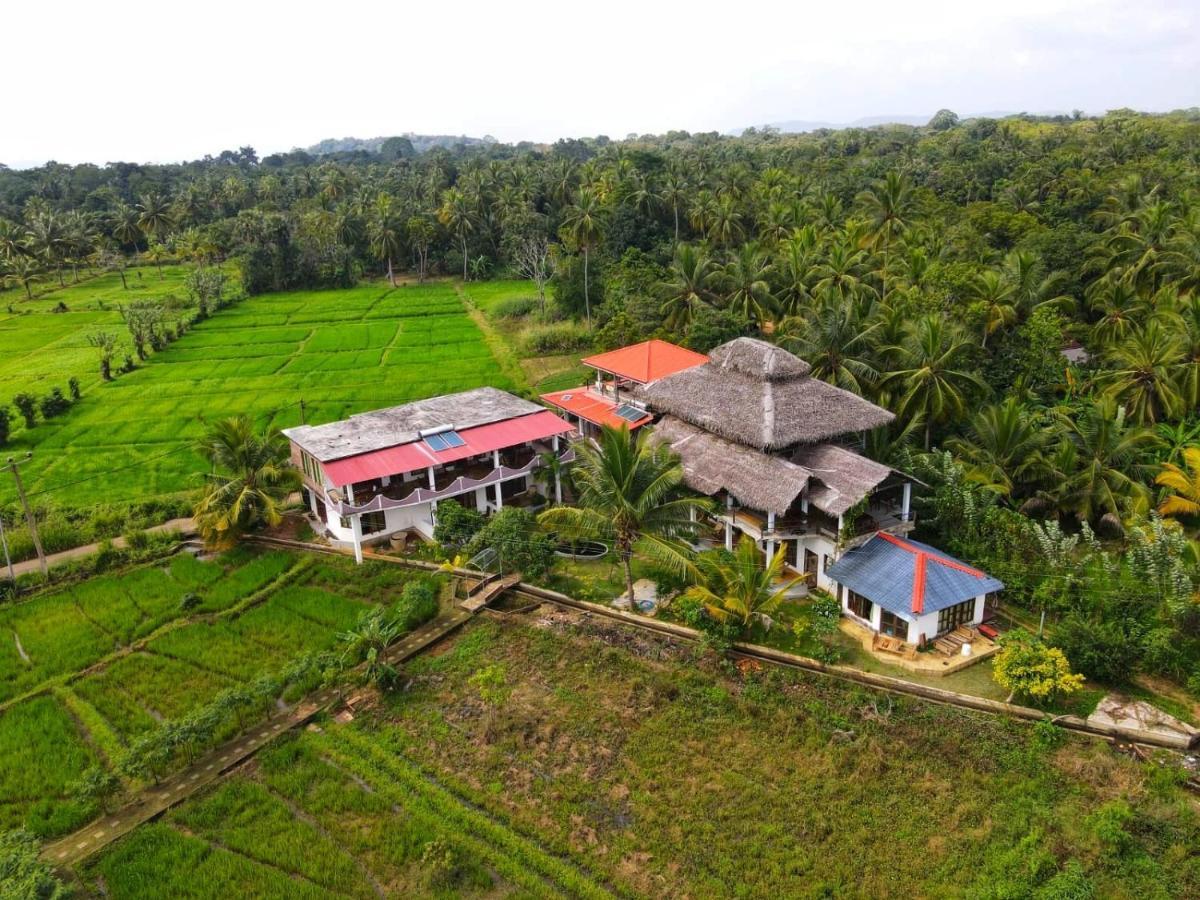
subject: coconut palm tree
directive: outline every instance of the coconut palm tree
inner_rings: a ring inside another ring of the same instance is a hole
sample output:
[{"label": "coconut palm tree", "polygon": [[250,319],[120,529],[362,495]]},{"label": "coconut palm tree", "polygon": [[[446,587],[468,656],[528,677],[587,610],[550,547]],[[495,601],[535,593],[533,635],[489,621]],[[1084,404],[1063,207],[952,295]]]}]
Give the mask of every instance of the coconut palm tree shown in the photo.
[{"label": "coconut palm tree", "polygon": [[175,226],[175,222],[168,199],[160,194],[151,192],[143,195],[139,198],[137,206],[138,216],[137,222],[140,229],[146,236],[161,243]]},{"label": "coconut palm tree", "polygon": [[1001,328],[1014,324],[1018,318],[1017,303],[1013,286],[996,270],[986,270],[976,274],[971,284],[971,296],[983,309],[983,336],[981,346],[986,347],[989,336]]},{"label": "coconut palm tree", "polygon": [[439,221],[453,232],[458,237],[463,263],[463,281],[468,280],[468,266],[467,235],[474,231],[478,223],[476,205],[469,196],[457,187],[446,190],[438,215]]},{"label": "coconut palm tree", "polygon": [[193,511],[196,525],[206,543],[218,547],[230,546],[247,530],[263,524],[273,526],[280,522],[284,503],[299,483],[298,472],[288,464],[289,454],[288,443],[278,431],[269,430],[259,434],[248,416],[237,416],[215,422],[197,445],[197,451],[210,463],[211,471],[205,475],[203,492]]},{"label": "coconut palm tree", "polygon": [[34,254],[40,258],[47,267],[56,269],[60,287],[65,286],[62,273],[62,263],[68,246],[66,234],[61,219],[51,211],[45,210],[30,218],[28,230],[28,244]]},{"label": "coconut palm tree", "polygon": [[725,304],[731,309],[740,313],[752,321],[762,324],[774,310],[775,300],[771,292],[770,281],[773,269],[765,253],[755,243],[745,243],[737,249],[728,263],[722,268],[719,278],[725,293]]},{"label": "coconut palm tree", "polygon": [[1179,381],[1184,374],[1187,362],[1180,339],[1152,320],[1134,331],[1123,341],[1110,347],[1105,356],[1111,368],[1097,379],[1106,394],[1125,406],[1131,418],[1140,424],[1151,424],[1176,415],[1185,407],[1179,389]]},{"label": "coconut palm tree", "polygon": [[142,235],[138,222],[138,211],[124,202],[116,204],[111,211],[108,218],[110,230],[114,238],[122,244],[132,246],[136,256],[138,248],[138,242]]},{"label": "coconut palm tree", "polygon": [[554,507],[542,513],[538,522],[559,530],[570,538],[589,538],[610,542],[623,565],[627,594],[632,604],[633,596],[632,556],[636,550],[681,573],[690,570],[689,548],[680,540],[694,532],[694,517],[710,508],[709,500],[692,495],[682,486],[683,472],[679,459],[664,446],[648,440],[644,429],[632,441],[626,426],[618,429],[605,426],[596,445],[585,442],[576,445],[577,459],[572,468],[572,481],[578,498],[575,506]]},{"label": "coconut palm tree", "polygon": [[743,535],[734,551],[717,550],[701,554],[696,560],[697,583],[686,590],[683,597],[701,602],[710,616],[717,621],[744,629],[757,621],[769,628],[772,623],[771,616],[800,578],[782,579],[784,554],[776,553],[769,564],[765,566],[761,551],[750,537]]},{"label": "coconut palm tree", "polygon": [[1162,470],[1154,481],[1157,485],[1167,488],[1172,492],[1161,501],[1158,507],[1158,512],[1167,517],[1193,517],[1200,516],[1200,446],[1191,446],[1182,450],[1183,466],[1168,462],[1163,464]]},{"label": "coconut palm tree", "polygon": [[806,360],[812,368],[812,376],[863,396],[878,380],[879,372],[871,359],[872,341],[879,322],[864,325],[852,303],[832,300],[807,316],[790,316],[781,322],[776,333],[777,342]]},{"label": "coconut palm tree", "polygon": [[24,287],[28,299],[33,299],[31,285],[37,281],[40,271],[37,261],[28,255],[19,255],[11,258],[7,264],[8,273],[7,277],[12,281]]},{"label": "coconut palm tree", "polygon": [[373,253],[382,261],[386,263],[387,277],[392,288],[396,286],[393,264],[393,260],[402,250],[404,239],[404,227],[400,216],[393,208],[392,198],[388,195],[381,193],[377,198],[367,229],[368,237]]},{"label": "coconut palm tree", "polygon": [[1020,485],[1034,480],[1044,467],[1042,451],[1047,442],[1048,432],[1019,400],[1010,396],[1000,403],[983,407],[971,418],[966,436],[951,437],[947,443],[948,448],[967,465],[969,477],[1003,496],[1012,496]]},{"label": "coconut palm tree", "polygon": [[698,306],[712,306],[716,299],[714,288],[718,273],[711,259],[703,248],[690,244],[682,244],[677,247],[670,271],[672,278],[658,287],[664,297],[662,308],[668,328],[680,330],[688,329]]},{"label": "coconut palm tree", "polygon": [[1145,505],[1148,494],[1139,477],[1145,469],[1138,460],[1159,441],[1152,431],[1127,421],[1126,411],[1110,397],[1102,397],[1077,410],[1061,410],[1055,413],[1058,423],[1073,451],[1071,470],[1058,472],[1055,480],[1059,482],[1051,488],[1059,502],[1083,521],[1094,521],[1102,515],[1117,523],[1122,511],[1128,508],[1136,511]]},{"label": "coconut palm tree", "polygon": [[903,417],[921,414],[925,420],[925,450],[931,449],[932,426],[953,417],[963,417],[971,394],[986,392],[987,386],[974,371],[967,367],[970,344],[958,328],[940,316],[927,315],[906,326],[904,340],[898,345],[884,349],[896,360],[899,368],[882,379],[881,387],[898,389],[897,414]]},{"label": "coconut palm tree", "polygon": [[567,239],[582,251],[583,256],[585,313],[587,324],[591,325],[590,310],[589,258],[591,251],[599,241],[603,227],[603,210],[598,196],[593,188],[583,187],[578,192],[575,203],[565,210],[562,226],[562,232]]},{"label": "coconut palm tree", "polygon": [[892,242],[907,230],[916,211],[914,190],[907,177],[890,170],[883,180],[858,195],[857,202],[862,205],[868,217],[870,246],[877,247],[882,246],[882,295],[887,296],[887,276],[890,250]]}]

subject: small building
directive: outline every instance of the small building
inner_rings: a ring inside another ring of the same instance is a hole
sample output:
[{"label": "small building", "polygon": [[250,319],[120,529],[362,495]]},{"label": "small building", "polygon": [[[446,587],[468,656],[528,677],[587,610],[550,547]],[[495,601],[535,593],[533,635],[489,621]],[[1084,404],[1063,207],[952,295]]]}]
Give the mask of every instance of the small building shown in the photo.
[{"label": "small building", "polygon": [[[291,460],[302,472],[307,504],[332,540],[354,547],[356,557],[361,563],[363,545],[383,540],[395,533],[411,529],[431,539],[439,501],[457,497],[487,514],[529,491],[543,452],[555,453],[564,464],[573,460],[573,452],[559,441],[574,428],[546,408],[494,388],[486,387],[351,416],[347,419],[320,425],[304,425],[283,430],[291,443]],[[556,482],[554,499],[561,502],[561,485]]]},{"label": "small building", "polygon": [[739,338],[713,349],[708,362],[651,382],[639,392],[648,410],[662,417],[654,427],[655,438],[667,444],[681,459],[686,485],[717,500],[720,510],[715,524],[727,548],[733,548],[736,532],[751,537],[763,552],[765,564],[782,552],[787,568],[806,576],[810,584],[833,590],[827,571],[840,553],[880,531],[906,533],[914,527],[911,505],[911,477],[857,453],[864,432],[891,423],[893,414],[852,393],[812,377],[807,363],[785,350],[758,339]]},{"label": "small building", "polygon": [[562,411],[584,436],[595,436],[603,426],[620,427],[624,425],[632,431],[652,422],[652,416],[640,399],[641,389],[650,382],[708,362],[707,356],[663,340],[654,339],[581,359],[582,364],[596,370],[595,381],[588,385],[542,395],[543,402]]},{"label": "small building", "polygon": [[1000,581],[926,544],[880,532],[861,546],[848,550],[830,567],[827,574],[835,584],[835,593],[846,616],[880,634],[895,638],[915,646],[920,646],[962,626],[974,626],[984,621],[987,598],[1004,587]]}]

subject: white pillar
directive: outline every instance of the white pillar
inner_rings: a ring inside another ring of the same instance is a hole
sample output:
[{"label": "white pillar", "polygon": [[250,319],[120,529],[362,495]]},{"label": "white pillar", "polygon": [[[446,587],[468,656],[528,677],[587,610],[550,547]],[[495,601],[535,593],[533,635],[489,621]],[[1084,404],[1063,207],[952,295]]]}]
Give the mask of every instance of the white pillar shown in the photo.
[{"label": "white pillar", "polygon": [[726,504],[727,516],[725,524],[725,549],[732,552],[733,546],[733,527],[732,523],[733,513],[733,501],[731,496],[727,494]]},{"label": "white pillar", "polygon": [[354,498],[353,487],[353,483],[345,485],[346,495],[346,500],[348,505],[353,506],[355,503]]},{"label": "white pillar", "polygon": [[901,519],[906,522],[909,521],[911,497],[911,483],[906,481],[903,485],[902,504]]},{"label": "white pillar", "polygon": [[[503,510],[502,486],[501,482],[497,481],[495,487],[495,503],[497,511]],[[501,466],[499,450],[493,451],[493,462],[495,470],[499,470]]]},{"label": "white pillar", "polygon": [[766,566],[769,568],[773,562],[774,556],[775,554],[776,542],[772,540],[768,540],[765,545],[766,553]]},{"label": "white pillar", "polygon": [[362,534],[361,519],[360,515],[352,515],[351,520],[352,536],[356,563],[360,564],[363,562],[362,545]]},{"label": "white pillar", "polygon": [[775,521],[776,517],[774,512],[768,512],[767,525],[767,532],[772,535],[775,531]]},{"label": "white pillar", "polygon": [[433,466],[427,467],[428,484],[431,491],[436,491],[436,482],[434,468]]},{"label": "white pillar", "polygon": [[796,557],[795,567],[797,571],[804,572],[804,545],[801,540],[797,540],[796,545]]},{"label": "white pillar", "polygon": [[[556,504],[562,504],[562,497],[561,476],[559,471],[556,467],[554,478],[554,499]],[[552,450],[556,457],[559,455],[559,435],[554,435],[552,441]]]}]

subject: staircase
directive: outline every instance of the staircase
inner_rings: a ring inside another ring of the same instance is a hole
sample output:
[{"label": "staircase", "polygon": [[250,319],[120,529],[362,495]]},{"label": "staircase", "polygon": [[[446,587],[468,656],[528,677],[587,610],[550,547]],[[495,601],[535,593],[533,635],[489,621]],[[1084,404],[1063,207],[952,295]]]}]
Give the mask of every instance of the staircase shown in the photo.
[{"label": "staircase", "polygon": [[976,643],[979,639],[974,629],[968,626],[960,626],[934,641],[935,648],[946,655],[952,657],[960,655],[962,646],[969,643]]}]

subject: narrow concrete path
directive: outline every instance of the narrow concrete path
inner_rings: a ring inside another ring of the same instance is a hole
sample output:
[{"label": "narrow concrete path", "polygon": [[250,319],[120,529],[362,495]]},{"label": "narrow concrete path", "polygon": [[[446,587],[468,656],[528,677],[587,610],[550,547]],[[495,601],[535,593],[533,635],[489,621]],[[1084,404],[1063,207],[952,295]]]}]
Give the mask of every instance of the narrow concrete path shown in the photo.
[{"label": "narrow concrete path", "polygon": [[[96,542],[47,555],[47,563],[51,568],[57,564],[93,554],[100,550],[100,543]],[[149,533],[160,533],[175,530],[186,536],[195,533],[194,521],[190,518],[176,518],[157,526],[146,529]],[[35,558],[13,564],[14,571],[17,576],[39,570],[39,561]],[[124,549],[127,545],[126,537],[120,536],[113,539],[113,547]],[[7,570],[3,568],[3,557],[0,553],[0,577],[7,577]]]},{"label": "narrow concrete path", "polygon": [[[275,715],[220,747],[209,752],[184,769],[145,789],[126,805],[77,831],[44,846],[41,857],[55,866],[69,867],[77,864],[141,825],[191,796],[249,758],[279,735],[305,723],[318,713],[336,704],[342,696],[340,687],[329,687],[309,697],[293,708]],[[461,626],[474,614],[457,606],[403,637],[388,649],[384,657],[392,665],[408,660]]]}]

